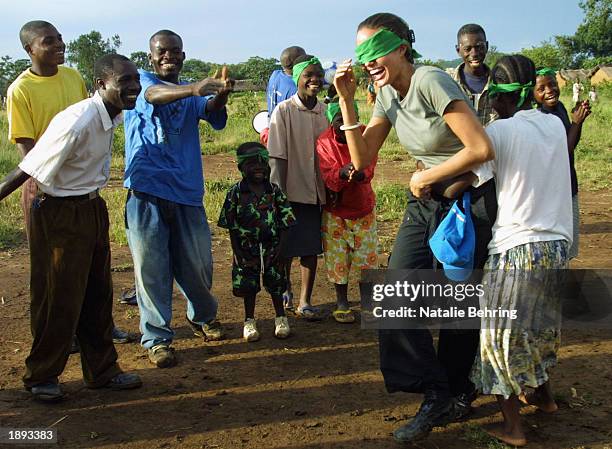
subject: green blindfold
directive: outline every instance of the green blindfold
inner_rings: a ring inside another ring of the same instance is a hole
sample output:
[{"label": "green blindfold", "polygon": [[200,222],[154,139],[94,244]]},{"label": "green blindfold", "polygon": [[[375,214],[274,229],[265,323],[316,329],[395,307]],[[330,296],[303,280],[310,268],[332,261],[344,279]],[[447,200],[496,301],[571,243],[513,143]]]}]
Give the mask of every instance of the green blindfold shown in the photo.
[{"label": "green blindfold", "polygon": [[554,78],[556,77],[556,73],[554,69],[550,68],[543,68],[541,69],[536,71],[536,76],[550,76]]},{"label": "green blindfold", "polygon": [[239,167],[243,162],[249,159],[254,158],[259,158],[260,161],[267,163],[269,160],[269,154],[267,150],[262,148],[255,152],[250,152],[246,154],[237,155],[237,162]]},{"label": "green blindfold", "polygon": [[[328,105],[326,112],[326,116],[329,122],[332,123],[334,118],[340,111],[340,106],[338,102],[333,102],[329,104]],[[359,112],[359,111],[357,103],[355,100],[354,104],[354,108],[358,116]]]},{"label": "green blindfold", "polygon": [[[400,37],[388,29],[383,28],[357,46],[355,50],[357,57],[357,61],[362,64],[365,64],[378,58],[386,55],[397,49],[400,45],[406,45],[410,46],[410,42]],[[421,56],[415,49],[411,49],[413,59],[420,58]]]},{"label": "green blindfold", "polygon": [[504,84],[500,84],[490,83],[488,87],[488,95],[493,96],[499,93],[509,93],[516,92],[520,90],[520,98],[517,104],[517,107],[521,107],[523,104],[529,92],[533,86],[533,82],[522,84],[515,82],[516,83]]},{"label": "green blindfold", "polygon": [[320,61],[317,57],[313,57],[307,61],[302,62],[294,65],[293,67],[292,78],[296,85],[298,84],[298,81],[303,71],[310,65],[314,65],[316,64],[321,65]]}]

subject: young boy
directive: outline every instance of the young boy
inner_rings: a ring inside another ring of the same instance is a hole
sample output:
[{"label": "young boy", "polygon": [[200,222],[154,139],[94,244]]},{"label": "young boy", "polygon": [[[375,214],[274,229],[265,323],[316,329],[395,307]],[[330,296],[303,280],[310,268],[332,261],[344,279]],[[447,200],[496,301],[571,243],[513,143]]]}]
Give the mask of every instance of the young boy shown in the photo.
[{"label": "young boy", "polygon": [[112,54],[101,57],[96,63],[94,69],[97,94],[69,107],[55,116],[44,133],[16,169],[0,182],[0,201],[15,190],[31,176],[42,193],[35,200],[31,209],[30,236],[31,280],[31,324],[33,339],[31,351],[26,361],[25,387],[40,401],[58,401],[64,396],[57,380],[68,360],[73,335],[77,336],[81,349],[81,360],[84,379],[88,388],[109,387],[115,389],[139,388],[142,383],[137,375],[123,373],[117,363],[117,357],[112,338],[112,284],[110,266],[109,222],[106,205],[98,192],[109,180],[111,149],[114,129],[121,121],[121,110],[133,109],[140,89],[139,76],[135,65],[125,56]]},{"label": "young boy", "polygon": [[[301,269],[301,290],[297,315],[310,320],[319,320],[323,318],[321,310],[311,305],[311,299],[317,264],[317,256],[322,253],[321,228],[321,206],[325,204],[325,187],[319,168],[316,152],[316,139],[329,126],[324,113],[326,107],[317,101],[317,95],[323,87],[324,72],[318,59],[311,55],[304,55],[294,60],[293,77],[298,89],[296,94],[278,105],[271,116],[268,148],[270,155],[271,181],[278,184],[289,200],[297,221],[296,226],[290,228],[285,256],[288,283],[292,257],[300,257]],[[288,310],[293,308],[289,284],[289,292],[285,306]]]},{"label": "young boy", "polygon": [[[331,126],[318,137],[317,150],[321,172],[328,191],[328,198],[323,212],[322,225],[323,244],[328,278],[334,284],[337,304],[332,316],[338,323],[353,323],[355,319],[348,300],[348,279],[352,266],[361,269],[375,269],[378,261],[375,204],[375,195],[371,186],[376,160],[363,171],[356,171],[352,164],[345,134],[342,129],[343,121],[338,102],[333,102],[328,105],[326,114]],[[366,295],[365,286],[360,283],[360,292],[362,296]]]},{"label": "young boy", "polygon": [[556,72],[551,69],[545,68],[536,71],[536,81],[534,89],[534,98],[540,111],[557,116],[563,122],[567,136],[567,142],[569,154],[572,197],[573,231],[573,242],[570,248],[569,255],[569,259],[577,257],[579,245],[579,201],[577,175],[574,163],[574,159],[575,155],[574,151],[580,139],[583,122],[591,113],[590,105],[588,100],[577,102],[572,111],[572,122],[570,123],[567,111],[562,102],[559,102],[560,90],[556,80]]},{"label": "young boy", "polygon": [[260,337],[254,316],[256,294],[260,291],[260,273],[263,273],[263,285],[272,297],[276,315],[275,322],[275,337],[280,338],[287,338],[291,331],[284,311],[282,295],[288,285],[282,262],[281,254],[285,246],[287,235],[286,230],[296,222],[287,198],[276,184],[272,184],[269,179],[270,172],[268,152],[263,145],[255,142],[248,142],[239,146],[237,150],[238,167],[244,178],[232,187],[227,194],[219,219],[218,226],[229,229],[232,248],[234,254],[232,274],[233,292],[235,296],[244,298],[245,318],[243,337],[248,342],[257,341]]}]

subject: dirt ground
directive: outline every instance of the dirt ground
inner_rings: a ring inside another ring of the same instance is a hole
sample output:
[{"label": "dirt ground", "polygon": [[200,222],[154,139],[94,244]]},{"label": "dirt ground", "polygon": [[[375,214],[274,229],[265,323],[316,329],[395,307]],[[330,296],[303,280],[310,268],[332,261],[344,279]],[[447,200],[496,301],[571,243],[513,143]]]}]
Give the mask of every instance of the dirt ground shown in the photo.
[{"label": "dirt ground", "polygon": [[[420,399],[419,395],[386,393],[378,367],[378,350],[375,334],[355,325],[341,325],[329,320],[314,324],[291,318],[292,336],[283,342],[273,337],[273,310],[269,298],[261,294],[256,312],[262,337],[259,342],[246,344],[241,338],[243,313],[240,301],[232,297],[230,283],[231,250],[225,231],[213,227],[214,269],[214,292],[220,303],[219,316],[227,332],[227,339],[211,344],[191,335],[185,321],[185,300],[176,291],[174,306],[178,367],[160,370],[149,363],[145,352],[138,344],[118,345],[119,360],[124,370],[138,373],[144,381],[143,389],[121,392],[89,390],[82,385],[79,355],[72,355],[60,380],[69,398],[60,404],[47,405],[34,402],[22,388],[23,365],[30,346],[28,279],[29,262],[26,244],[0,254],[0,427],[57,427],[61,447],[78,448],[281,448],[286,449],[397,448],[389,434],[417,411]],[[612,449],[612,406],[609,401],[612,390],[612,330],[565,331],[559,366],[553,371],[553,383],[561,409],[554,415],[543,415],[530,406],[523,409],[530,448]],[[574,267],[612,268],[612,191],[581,193],[582,221],[581,254]],[[493,397],[480,397],[470,420],[438,429],[416,447],[432,449],[502,448],[486,439],[481,428],[502,420]],[[132,284],[131,260],[127,247],[113,247],[115,296]],[[408,182],[407,161],[380,161],[376,182]],[[204,157],[207,178],[235,176],[235,163],[226,155]],[[138,308],[115,304],[115,324],[132,332],[138,332]],[[321,259],[313,303],[333,306],[333,290],[323,275]],[[381,233],[392,233],[398,223],[383,223]],[[356,289],[351,289],[351,297],[356,305]]]}]

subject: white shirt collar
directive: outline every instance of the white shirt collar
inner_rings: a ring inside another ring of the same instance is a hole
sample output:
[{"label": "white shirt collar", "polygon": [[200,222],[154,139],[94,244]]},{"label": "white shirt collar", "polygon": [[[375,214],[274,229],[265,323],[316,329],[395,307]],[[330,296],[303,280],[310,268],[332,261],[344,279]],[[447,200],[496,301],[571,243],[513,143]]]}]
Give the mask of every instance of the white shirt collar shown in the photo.
[{"label": "white shirt collar", "polygon": [[318,101],[313,109],[309,109],[304,105],[299,97],[297,93],[292,96],[292,97],[297,106],[299,110],[308,111],[317,114],[321,113],[323,108],[319,101]]},{"label": "white shirt collar", "polygon": [[102,122],[103,130],[107,131],[117,126],[122,123],[123,119],[123,113],[118,114],[115,118],[111,120],[110,116],[98,91],[96,91],[92,98],[92,100],[96,107],[100,116]]}]

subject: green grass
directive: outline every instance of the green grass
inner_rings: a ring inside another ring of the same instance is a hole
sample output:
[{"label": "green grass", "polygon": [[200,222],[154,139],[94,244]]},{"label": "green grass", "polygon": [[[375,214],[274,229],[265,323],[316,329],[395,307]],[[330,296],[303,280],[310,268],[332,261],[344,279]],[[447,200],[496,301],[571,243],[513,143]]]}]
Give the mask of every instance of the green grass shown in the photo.
[{"label": "green grass", "polygon": [[[600,100],[593,108],[593,113],[585,123],[580,143],[576,151],[576,164],[581,190],[594,190],[612,188],[611,174],[612,170],[612,94],[600,92]],[[226,128],[221,131],[215,131],[206,124],[201,125],[199,131],[204,155],[231,152],[243,141],[258,141],[258,136],[250,125],[254,114],[266,107],[264,93],[250,93],[246,92],[233,95],[228,105],[229,119]],[[384,222],[401,220],[406,204],[406,187],[375,176],[375,189],[377,196],[377,211],[379,221]],[[24,241],[24,234],[19,192],[15,192],[0,203],[0,249],[16,246]],[[107,201],[111,220],[110,240],[121,245],[126,245],[123,211],[125,199],[125,190],[120,188],[105,189],[103,195]],[[205,205],[209,221],[216,222],[226,191],[234,181],[227,179],[212,179],[206,181]],[[16,149],[7,139],[7,121],[5,112],[0,110],[0,178],[15,168],[20,159]],[[379,153],[379,159],[398,161],[398,169],[413,165],[411,159],[400,144],[393,129]],[[114,177],[124,169],[124,136],[121,128],[116,133],[113,148],[112,168]],[[372,107],[366,105],[364,97],[361,93],[358,97],[361,121],[367,124],[372,112]],[[564,95],[561,100],[567,105],[571,104],[571,98]]]},{"label": "green grass", "polygon": [[[4,200],[0,202],[0,250],[17,245],[24,240],[24,232],[22,213],[20,202],[20,190],[13,193]],[[0,111],[0,178],[5,175],[16,167],[20,160],[17,149],[8,140],[8,124],[5,111]]]}]

